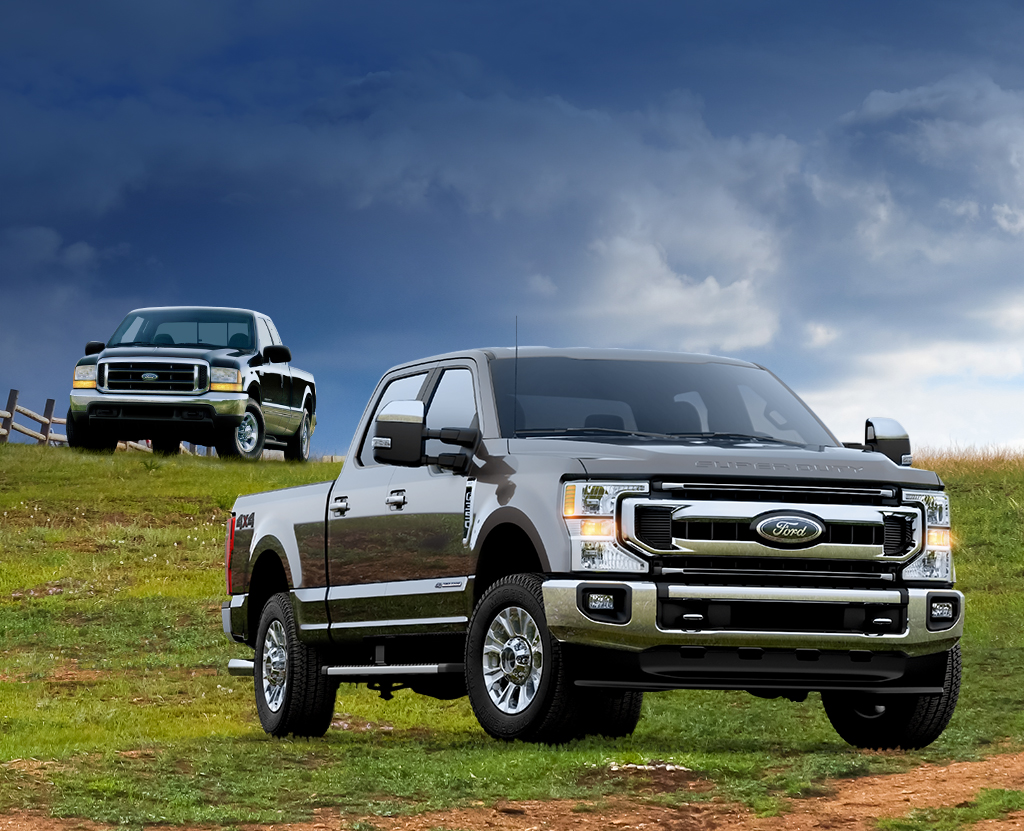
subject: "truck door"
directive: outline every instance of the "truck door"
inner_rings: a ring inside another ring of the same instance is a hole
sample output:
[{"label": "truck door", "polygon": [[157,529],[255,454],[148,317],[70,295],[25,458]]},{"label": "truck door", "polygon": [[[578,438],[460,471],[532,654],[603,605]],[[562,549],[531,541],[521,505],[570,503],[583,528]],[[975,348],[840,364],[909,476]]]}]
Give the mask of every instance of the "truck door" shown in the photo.
[{"label": "truck door", "polygon": [[[422,621],[425,626],[465,622],[467,586],[476,566],[466,542],[465,519],[472,499],[473,483],[466,476],[433,466],[415,468],[396,467],[388,485],[389,511],[386,524],[390,554],[390,575],[387,595],[390,612],[406,620]],[[478,411],[472,371],[468,368],[453,366],[444,369],[432,387],[426,413],[426,426],[431,429],[446,427],[478,427]],[[456,452],[458,448],[432,440],[427,442],[427,456]]]},{"label": "truck door", "polygon": [[348,459],[333,490],[327,508],[327,548],[328,609],[332,639],[340,642],[364,636],[368,622],[392,619],[384,601],[388,584],[394,572],[388,523],[392,509],[388,501],[388,486],[396,468],[374,462],[371,441],[375,416],[389,401],[417,399],[425,384],[428,373],[421,371],[389,380],[375,405],[370,420],[364,425],[355,458]]},{"label": "truck door", "polygon": [[[287,432],[289,409],[289,397],[290,391],[285,382],[288,371],[288,364],[266,362],[256,370],[260,381],[260,387],[262,398],[262,406],[267,432],[273,435],[279,435]],[[266,346],[275,344],[265,318],[257,317],[257,328],[261,353]]]}]

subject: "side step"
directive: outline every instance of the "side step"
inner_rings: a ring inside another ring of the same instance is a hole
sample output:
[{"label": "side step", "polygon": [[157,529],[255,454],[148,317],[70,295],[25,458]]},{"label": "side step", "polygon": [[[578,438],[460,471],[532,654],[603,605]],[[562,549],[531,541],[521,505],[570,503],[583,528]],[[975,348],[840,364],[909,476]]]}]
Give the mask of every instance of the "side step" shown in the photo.
[{"label": "side step", "polygon": [[346,666],[337,666],[323,667],[321,671],[323,675],[350,677],[385,677],[389,676],[400,677],[415,675],[431,675],[451,673],[464,673],[464,663],[443,663],[441,664],[380,665]]},{"label": "side step", "polygon": [[[440,664],[390,665],[337,666],[322,667],[321,671],[323,675],[364,678],[394,676],[401,677],[415,675],[432,675],[464,672],[464,663],[443,663]],[[230,659],[228,663],[228,674],[232,676],[254,677],[254,660]]]}]

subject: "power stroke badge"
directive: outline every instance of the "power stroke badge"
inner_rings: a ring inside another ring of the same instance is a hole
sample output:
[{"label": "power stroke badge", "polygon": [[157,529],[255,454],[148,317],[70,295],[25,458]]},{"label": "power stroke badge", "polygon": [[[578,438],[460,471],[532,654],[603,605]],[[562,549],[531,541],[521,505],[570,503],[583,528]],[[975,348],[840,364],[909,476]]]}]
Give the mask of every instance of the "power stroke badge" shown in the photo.
[{"label": "power stroke badge", "polygon": [[785,545],[796,545],[805,544],[819,538],[825,531],[824,524],[810,515],[790,513],[776,513],[755,519],[752,524],[756,533],[763,538],[773,543]]}]

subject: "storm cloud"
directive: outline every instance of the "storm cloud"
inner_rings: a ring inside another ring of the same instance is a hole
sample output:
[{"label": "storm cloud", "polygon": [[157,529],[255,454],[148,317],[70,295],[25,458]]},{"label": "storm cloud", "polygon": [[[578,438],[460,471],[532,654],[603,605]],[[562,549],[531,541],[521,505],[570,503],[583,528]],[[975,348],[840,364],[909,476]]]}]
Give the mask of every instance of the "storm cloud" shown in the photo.
[{"label": "storm cloud", "polygon": [[[841,438],[856,440],[866,416],[887,415],[903,421],[918,444],[1024,443],[1016,415],[1024,400],[1024,76],[1011,48],[991,32],[1019,31],[1020,14],[992,3],[968,26],[954,6],[939,6],[931,36],[896,18],[890,31],[850,21],[841,6],[788,30],[797,6],[782,3],[780,20],[726,19],[708,8],[632,11],[611,4],[575,5],[551,13],[531,4],[490,13],[450,3],[428,14],[414,4],[386,3],[358,14],[311,2],[292,7],[183,5],[174,15],[130,4],[100,3],[89,14],[72,4],[18,11],[0,38],[0,339],[13,385],[37,399],[63,396],[84,339],[105,338],[132,306],[195,302],[258,308],[274,317],[298,364],[316,373],[322,395],[314,452],[342,453],[374,379],[392,363],[455,348],[512,343],[518,318],[520,342],[722,352],[768,364],[809,401]],[[822,63],[825,41],[838,59]]]}]

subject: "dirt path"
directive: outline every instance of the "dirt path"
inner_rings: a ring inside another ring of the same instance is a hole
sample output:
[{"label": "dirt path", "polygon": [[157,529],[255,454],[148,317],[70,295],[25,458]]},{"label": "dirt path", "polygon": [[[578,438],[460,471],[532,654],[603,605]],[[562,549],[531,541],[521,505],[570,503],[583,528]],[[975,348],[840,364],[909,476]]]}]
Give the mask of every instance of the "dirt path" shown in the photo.
[{"label": "dirt path", "polygon": [[[871,831],[877,818],[903,816],[915,808],[948,807],[971,801],[982,788],[1024,790],[1024,753],[998,755],[983,761],[954,763],[947,766],[927,765],[906,773],[837,780],[825,783],[834,792],[827,796],[792,800],[790,812],[778,817],[758,818],[742,807],[715,802],[699,803],[673,808],[647,804],[619,796],[599,803],[571,800],[510,802],[427,813],[412,817],[342,817],[333,809],[319,809],[310,822],[241,827],[249,831],[344,831],[361,821],[383,831],[430,831],[434,829],[464,829],[468,831],[596,831],[638,829],[673,831],[804,831],[811,829],[840,829],[844,831]],[[14,812],[0,817],[0,831],[106,831],[110,827],[77,819],[61,820],[30,812]],[[653,793],[669,790],[706,791],[708,784],[685,770],[626,773],[643,777]],[[1001,820],[980,822],[975,828],[990,831],[1024,830],[1024,811]],[[180,829],[180,831],[207,831],[203,828]]]}]

